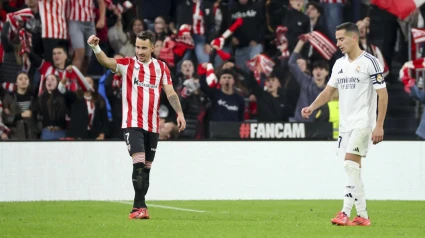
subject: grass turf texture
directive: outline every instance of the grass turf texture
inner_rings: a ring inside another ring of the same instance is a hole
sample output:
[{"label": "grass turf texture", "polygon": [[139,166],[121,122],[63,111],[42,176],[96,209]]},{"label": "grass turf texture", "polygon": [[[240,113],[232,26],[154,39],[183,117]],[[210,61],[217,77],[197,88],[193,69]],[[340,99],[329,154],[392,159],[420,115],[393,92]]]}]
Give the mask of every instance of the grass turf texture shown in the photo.
[{"label": "grass turf texture", "polygon": [[[149,206],[150,220],[128,220],[128,214],[132,205],[115,202],[83,201],[61,202],[6,202],[0,203],[0,237],[149,237],[289,237],[293,238],[302,237],[386,237],[424,237],[425,225],[423,218],[425,211],[425,201],[368,201],[368,208],[372,223],[372,227],[340,227],[331,225],[330,220],[342,205],[342,201],[324,200],[282,200],[247,201],[151,201],[147,204],[206,211],[202,213],[169,209]],[[353,209],[352,219],[356,213]]]}]

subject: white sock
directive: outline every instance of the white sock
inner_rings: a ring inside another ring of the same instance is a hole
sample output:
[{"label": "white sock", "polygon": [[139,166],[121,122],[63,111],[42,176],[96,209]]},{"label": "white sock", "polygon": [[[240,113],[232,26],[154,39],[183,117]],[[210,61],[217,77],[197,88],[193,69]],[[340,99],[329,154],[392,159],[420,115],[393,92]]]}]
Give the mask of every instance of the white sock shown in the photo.
[{"label": "white sock", "polygon": [[346,172],[347,176],[347,183],[345,189],[344,201],[343,206],[342,212],[344,212],[349,218],[351,213],[351,212],[354,202],[354,201],[357,196],[357,187],[359,183],[360,179],[360,168],[359,164],[353,161],[347,160],[345,160],[344,164],[344,168]]},{"label": "white sock", "polygon": [[357,213],[357,215],[363,218],[367,218],[368,220],[368,215],[367,211],[365,195],[363,182],[361,176],[361,168],[360,170],[359,183],[360,184],[358,187],[358,194],[356,198],[354,203],[356,207]]}]

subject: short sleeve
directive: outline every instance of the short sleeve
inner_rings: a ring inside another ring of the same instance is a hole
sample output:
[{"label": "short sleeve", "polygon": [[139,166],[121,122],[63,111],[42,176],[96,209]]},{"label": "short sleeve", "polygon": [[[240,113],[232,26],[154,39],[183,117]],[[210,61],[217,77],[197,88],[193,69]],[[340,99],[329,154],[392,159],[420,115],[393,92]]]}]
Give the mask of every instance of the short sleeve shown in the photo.
[{"label": "short sleeve", "polygon": [[116,59],[117,67],[114,73],[118,73],[117,72],[122,75],[125,74],[122,72],[125,72],[125,68],[130,64],[130,58],[127,57],[125,58]]},{"label": "short sleeve", "polygon": [[172,85],[172,81],[169,69],[167,65],[163,62],[161,62],[163,66],[163,68],[162,83],[164,85]]},{"label": "short sleeve", "polygon": [[332,69],[331,76],[327,84],[328,85],[334,88],[338,88],[338,83],[336,78],[337,73],[335,73],[338,69],[338,64],[339,66],[338,62],[336,62],[333,67]]},{"label": "short sleeve", "polygon": [[374,89],[378,89],[385,88],[386,86],[383,74],[384,72],[384,68],[377,58],[371,56],[367,59],[369,59],[368,72],[373,85]]}]

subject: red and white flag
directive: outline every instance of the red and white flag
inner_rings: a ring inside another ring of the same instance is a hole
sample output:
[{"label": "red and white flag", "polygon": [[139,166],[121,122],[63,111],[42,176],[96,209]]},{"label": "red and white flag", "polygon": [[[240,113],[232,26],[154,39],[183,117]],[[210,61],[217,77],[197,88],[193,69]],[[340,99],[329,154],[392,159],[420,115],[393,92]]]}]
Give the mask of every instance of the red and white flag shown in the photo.
[{"label": "red and white flag", "polygon": [[335,52],[337,51],[337,48],[332,41],[327,38],[326,36],[321,33],[317,31],[312,31],[308,38],[310,43],[326,60],[330,60]]},{"label": "red and white flag", "polygon": [[94,91],[94,89],[92,87],[85,78],[84,76],[76,66],[72,66],[72,71],[74,74],[74,76],[80,88],[84,91]]},{"label": "red and white flag", "polygon": [[247,67],[253,72],[254,72],[254,76],[256,79],[259,84],[260,82],[260,77],[261,73],[265,74],[266,76],[270,76],[271,73],[275,64],[270,58],[263,54],[258,54],[252,59],[246,62]]},{"label": "red and white flag", "polygon": [[13,83],[8,82],[4,82],[3,84],[2,82],[2,86],[6,91],[10,92],[14,92],[16,89],[16,85]]},{"label": "red and white flag", "polygon": [[372,4],[378,7],[387,11],[403,20],[407,17],[414,11],[418,8],[423,4],[425,3],[425,0],[371,0],[371,4]]},{"label": "red and white flag", "polygon": [[417,44],[425,42],[425,29],[413,28],[411,30],[414,43]]},{"label": "red and white flag", "polygon": [[410,70],[412,70],[425,69],[425,58],[422,58],[410,61],[409,61],[404,64],[400,70],[399,75],[399,79],[402,81],[407,79],[412,78],[410,74]]}]

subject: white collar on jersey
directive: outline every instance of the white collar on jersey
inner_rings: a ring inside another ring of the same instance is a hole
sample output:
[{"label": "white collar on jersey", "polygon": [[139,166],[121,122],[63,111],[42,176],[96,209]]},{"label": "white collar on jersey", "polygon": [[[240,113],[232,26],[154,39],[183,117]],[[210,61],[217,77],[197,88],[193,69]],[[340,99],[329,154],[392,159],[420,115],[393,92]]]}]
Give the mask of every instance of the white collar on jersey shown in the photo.
[{"label": "white collar on jersey", "polygon": [[348,54],[345,54],[345,58],[347,62],[351,63],[357,60],[362,57],[366,52],[367,54],[367,52],[363,50],[363,51],[357,58],[350,62],[349,57],[348,59]]}]

